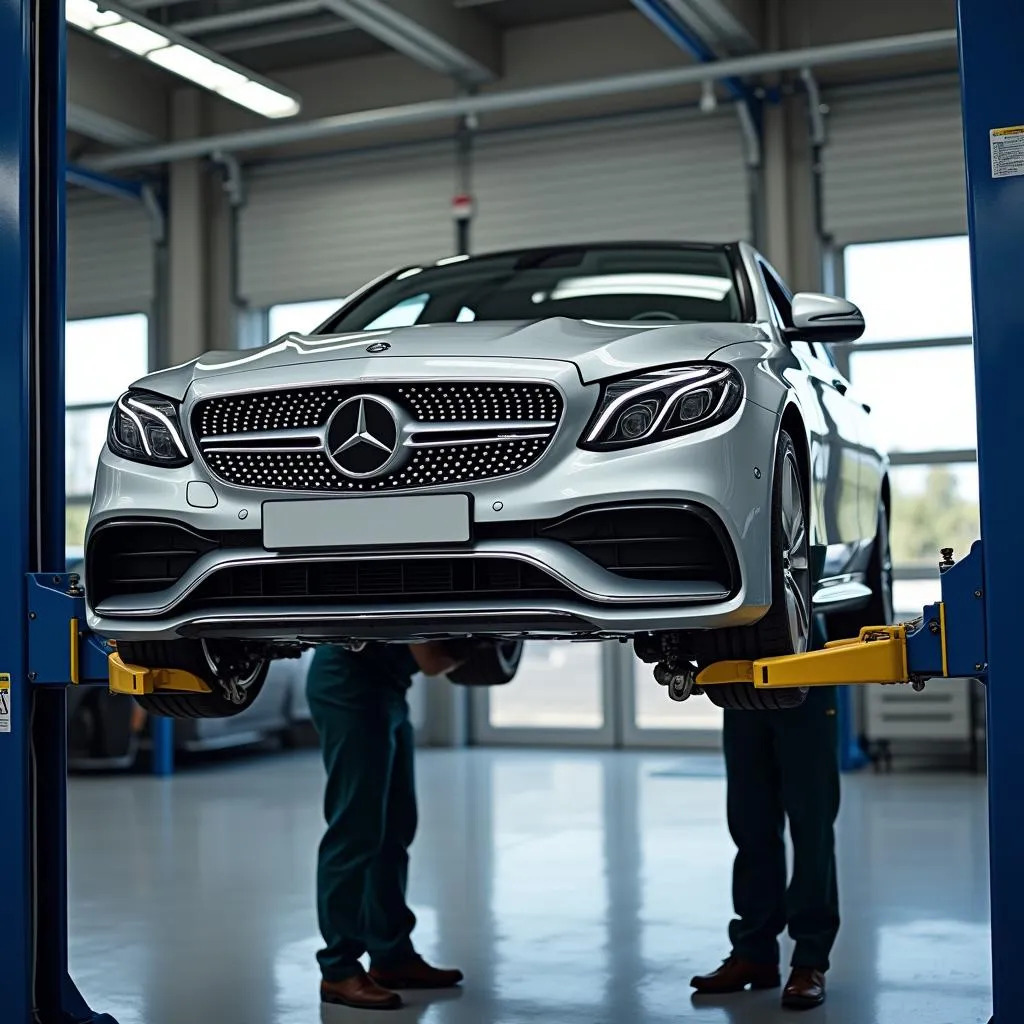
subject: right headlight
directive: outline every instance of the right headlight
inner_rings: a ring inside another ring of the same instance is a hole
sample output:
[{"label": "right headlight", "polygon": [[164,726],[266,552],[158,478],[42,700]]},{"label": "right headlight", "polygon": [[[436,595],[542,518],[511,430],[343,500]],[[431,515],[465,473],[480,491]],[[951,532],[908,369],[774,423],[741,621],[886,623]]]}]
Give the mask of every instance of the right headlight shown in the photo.
[{"label": "right headlight", "polygon": [[191,458],[182,438],[177,404],[169,399],[143,391],[130,390],[119,398],[112,412],[108,433],[108,445],[113,453],[130,460],[169,468],[189,464]]},{"label": "right headlight", "polygon": [[744,391],[742,379],[736,370],[720,364],[691,364],[671,367],[604,384],[598,408],[579,443],[582,448],[590,450],[610,450],[643,444],[709,427],[730,418],[740,406]]}]

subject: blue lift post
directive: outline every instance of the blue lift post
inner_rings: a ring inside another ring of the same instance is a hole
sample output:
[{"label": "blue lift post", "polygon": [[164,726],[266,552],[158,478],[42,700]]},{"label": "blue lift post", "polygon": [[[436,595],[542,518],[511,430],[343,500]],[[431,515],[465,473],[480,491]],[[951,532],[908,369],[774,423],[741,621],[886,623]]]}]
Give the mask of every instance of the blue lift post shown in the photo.
[{"label": "blue lift post", "polygon": [[[65,164],[64,175],[66,182],[115,199],[144,203],[146,188],[142,182],[125,180],[75,164]],[[154,775],[165,777],[171,775],[174,769],[174,719],[153,716],[149,723],[151,746],[151,770]],[[63,467],[63,450],[60,451],[59,465]]]},{"label": "blue lift post", "polygon": [[1019,750],[1024,729],[1024,688],[1017,663],[1024,553],[1020,535],[1020,518],[1024,495],[1020,465],[1020,445],[1024,430],[1020,387],[1024,329],[1024,135],[991,135],[996,130],[1024,126],[1021,42],[1024,38],[1024,5],[1018,0],[960,0],[958,14],[974,309],[979,468],[989,671],[987,728],[988,742],[992,939],[995,1023],[1012,1024],[1024,1018],[1024,973],[1020,970],[1018,944],[1024,932],[1024,820],[1021,813]]},{"label": "blue lift post", "polygon": [[[65,34],[63,3],[58,0],[4,0],[0,5],[0,264],[0,434],[3,438],[4,499],[0,508],[0,579],[6,596],[0,630],[0,873],[4,886],[0,916],[0,1016],[5,1024],[113,1024],[112,1018],[92,1013],[68,975],[66,809],[66,687],[70,670],[53,686],[31,676],[29,574],[64,568],[64,448],[63,427]],[[63,591],[69,607],[77,606],[66,575],[49,577]],[[59,636],[64,650],[76,647],[69,635],[70,620],[65,613]]]}]

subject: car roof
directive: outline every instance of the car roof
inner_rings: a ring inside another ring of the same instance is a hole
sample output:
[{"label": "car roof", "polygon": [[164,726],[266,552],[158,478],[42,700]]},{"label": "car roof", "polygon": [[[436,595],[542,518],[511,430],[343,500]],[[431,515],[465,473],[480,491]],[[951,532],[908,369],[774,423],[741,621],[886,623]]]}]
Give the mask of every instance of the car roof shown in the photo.
[{"label": "car roof", "polygon": [[[498,258],[533,259],[573,252],[582,249],[593,251],[623,249],[682,250],[692,250],[728,254],[736,250],[737,242],[720,243],[696,241],[638,240],[625,240],[623,241],[575,242],[501,250],[491,250],[472,254],[459,262],[470,262],[481,259]],[[451,256],[437,262],[443,265],[455,261]]]}]

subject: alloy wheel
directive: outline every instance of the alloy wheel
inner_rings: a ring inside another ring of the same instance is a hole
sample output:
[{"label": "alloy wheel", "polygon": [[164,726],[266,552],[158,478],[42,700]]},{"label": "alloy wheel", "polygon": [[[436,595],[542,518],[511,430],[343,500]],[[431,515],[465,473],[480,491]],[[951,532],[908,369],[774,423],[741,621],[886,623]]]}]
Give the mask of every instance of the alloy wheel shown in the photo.
[{"label": "alloy wheel", "polygon": [[781,497],[782,560],[787,618],[792,649],[796,653],[803,653],[808,649],[810,632],[810,560],[807,518],[796,458],[791,451],[786,453],[782,468]]},{"label": "alloy wheel", "polygon": [[263,659],[252,655],[245,655],[240,659],[231,658],[232,651],[230,647],[225,650],[214,646],[215,642],[210,642],[204,639],[201,643],[205,660],[214,678],[223,685],[227,684],[234,692],[232,696],[236,699],[259,679],[263,666]]}]

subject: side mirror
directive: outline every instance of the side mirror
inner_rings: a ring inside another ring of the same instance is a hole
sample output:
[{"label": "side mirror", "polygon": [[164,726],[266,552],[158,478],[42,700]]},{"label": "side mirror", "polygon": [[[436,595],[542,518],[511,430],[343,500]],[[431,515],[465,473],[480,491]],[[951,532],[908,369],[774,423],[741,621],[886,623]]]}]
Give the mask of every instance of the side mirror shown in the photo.
[{"label": "side mirror", "polygon": [[857,306],[844,299],[830,295],[814,293],[797,293],[792,300],[793,335],[805,340],[825,343],[850,342],[858,340],[864,334],[865,322],[862,314]]}]

